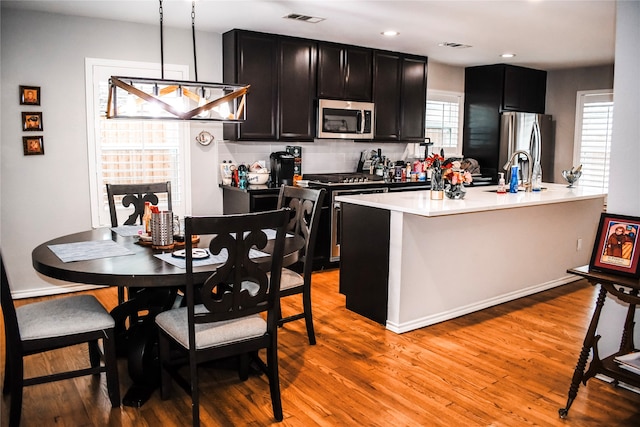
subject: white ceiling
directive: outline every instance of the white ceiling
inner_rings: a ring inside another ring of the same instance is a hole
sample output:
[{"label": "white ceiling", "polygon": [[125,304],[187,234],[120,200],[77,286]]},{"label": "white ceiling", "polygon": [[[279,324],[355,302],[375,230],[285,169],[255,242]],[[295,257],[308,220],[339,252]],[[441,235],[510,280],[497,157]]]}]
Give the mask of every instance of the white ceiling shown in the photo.
[{"label": "white ceiling", "polygon": [[[424,55],[439,62],[462,66],[490,64],[502,62],[549,70],[561,68],[609,64],[614,63],[615,25],[615,0],[452,0],[446,1],[424,0],[292,0],[284,1],[249,0],[198,0],[196,4],[195,30],[221,33],[236,28],[323,40]],[[2,8],[8,7],[159,25],[159,0],[3,1]],[[163,0],[164,26],[191,28],[191,0]],[[316,25],[282,18],[292,12],[326,19]],[[439,47],[440,42],[453,42],[473,46],[465,49]],[[380,32],[393,28],[401,33],[393,39],[383,37]],[[499,54],[512,51],[517,57],[503,60]]]}]

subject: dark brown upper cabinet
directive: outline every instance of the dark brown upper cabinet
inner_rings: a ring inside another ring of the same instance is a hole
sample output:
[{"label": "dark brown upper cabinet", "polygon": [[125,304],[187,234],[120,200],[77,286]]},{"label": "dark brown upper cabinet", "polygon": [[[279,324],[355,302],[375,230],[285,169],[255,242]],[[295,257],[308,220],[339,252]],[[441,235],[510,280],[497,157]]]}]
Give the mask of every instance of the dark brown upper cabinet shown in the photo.
[{"label": "dark brown upper cabinet", "polygon": [[317,94],[318,98],[339,99],[371,102],[372,92],[372,50],[351,46],[320,42],[318,46],[318,85]]},{"label": "dark brown upper cabinet", "polygon": [[427,59],[423,57],[416,57],[404,55],[401,62],[401,73],[402,77],[401,88],[401,139],[404,141],[420,141],[424,142],[425,134],[427,78]]},{"label": "dark brown upper cabinet", "polygon": [[293,140],[298,141],[313,140],[315,135],[314,98],[316,83],[316,71],[317,45],[315,41],[240,30],[233,30],[223,34],[223,81],[229,83],[250,84],[247,100],[246,120],[240,124],[228,123],[223,124],[224,139],[258,141]]},{"label": "dark brown upper cabinet", "polygon": [[539,70],[504,64],[496,64],[485,66],[469,67],[465,69],[465,97],[470,96],[483,102],[487,102],[494,108],[498,108],[499,112],[510,111],[544,113],[545,109],[547,72]]},{"label": "dark brown upper cabinet", "polygon": [[523,112],[544,113],[545,109],[546,93],[546,82],[547,72],[539,70],[505,65],[504,71],[504,83],[503,102],[502,106],[504,111],[516,111]]},{"label": "dark brown upper cabinet", "polygon": [[277,58],[278,44],[275,36],[259,33],[240,31],[234,30],[223,34],[223,80],[227,83],[249,84],[250,88],[247,96],[246,113],[246,120],[240,124],[228,123],[223,124],[223,135],[225,139],[236,140],[277,140],[277,98],[278,84]]},{"label": "dark brown upper cabinet", "polygon": [[393,52],[375,51],[374,55],[373,74],[373,99],[376,109],[374,139],[384,141],[424,141],[425,131],[427,65],[427,57],[414,56]]},{"label": "dark brown upper cabinet", "polygon": [[317,43],[309,40],[286,38],[281,38],[279,42],[279,68],[278,72],[279,78],[278,86],[279,90],[278,103],[278,131],[280,140],[310,141],[314,139],[316,131],[315,103]]},{"label": "dark brown upper cabinet", "polygon": [[241,123],[224,123],[223,128],[224,139],[240,141],[313,141],[316,135],[316,104],[318,98],[339,99],[376,103],[374,139],[381,141],[423,141],[425,128],[427,58],[395,52],[377,51],[361,47],[235,29],[223,34],[223,81],[227,83],[249,84],[245,121]]},{"label": "dark brown upper cabinet", "polygon": [[375,126],[374,139],[396,141],[400,140],[400,84],[401,80],[400,63],[400,55],[396,53],[390,53],[376,52],[374,56],[374,62],[373,99],[375,106]]}]

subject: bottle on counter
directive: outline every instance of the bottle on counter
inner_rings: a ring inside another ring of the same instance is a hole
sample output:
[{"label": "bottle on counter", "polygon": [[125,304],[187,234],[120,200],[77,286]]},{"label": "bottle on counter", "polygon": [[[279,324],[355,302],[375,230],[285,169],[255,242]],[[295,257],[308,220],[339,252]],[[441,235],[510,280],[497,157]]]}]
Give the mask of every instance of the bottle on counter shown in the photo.
[{"label": "bottle on counter", "polygon": [[238,166],[238,187],[242,189],[246,189],[248,185],[247,178],[247,169],[245,165],[242,164]]},{"label": "bottle on counter", "polygon": [[505,183],[504,174],[503,172],[500,172],[499,175],[498,185],[497,189],[497,193],[502,194],[506,193],[506,187]]},{"label": "bottle on counter", "polygon": [[146,233],[149,235],[151,234],[151,203],[149,202],[145,202],[142,220],[143,225]]},{"label": "bottle on counter", "polygon": [[531,180],[532,184],[532,191],[541,191],[542,187],[542,169],[540,163],[535,163],[534,167],[533,167]]},{"label": "bottle on counter", "polygon": [[512,165],[511,168],[511,174],[509,190],[510,193],[517,193],[518,191],[519,179],[518,165]]}]

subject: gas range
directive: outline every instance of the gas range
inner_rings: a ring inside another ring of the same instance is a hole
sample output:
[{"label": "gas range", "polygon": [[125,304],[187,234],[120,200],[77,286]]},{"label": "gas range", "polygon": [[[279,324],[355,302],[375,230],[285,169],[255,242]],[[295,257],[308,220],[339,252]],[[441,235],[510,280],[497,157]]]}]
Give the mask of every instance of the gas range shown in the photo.
[{"label": "gas range", "polygon": [[367,185],[383,183],[383,177],[380,176],[356,172],[352,173],[347,172],[345,173],[335,173],[313,174],[305,174],[304,179],[309,181],[310,183],[319,184],[323,186],[338,186],[346,184],[356,184]]}]

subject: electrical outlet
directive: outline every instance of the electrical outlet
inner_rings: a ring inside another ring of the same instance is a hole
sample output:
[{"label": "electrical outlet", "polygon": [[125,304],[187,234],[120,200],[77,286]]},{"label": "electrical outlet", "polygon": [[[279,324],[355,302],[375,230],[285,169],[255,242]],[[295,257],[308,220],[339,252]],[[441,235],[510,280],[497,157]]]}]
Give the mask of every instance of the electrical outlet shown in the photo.
[{"label": "electrical outlet", "polygon": [[582,250],[582,238],[578,238],[577,240],[576,251],[578,251]]}]

